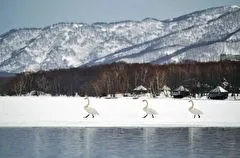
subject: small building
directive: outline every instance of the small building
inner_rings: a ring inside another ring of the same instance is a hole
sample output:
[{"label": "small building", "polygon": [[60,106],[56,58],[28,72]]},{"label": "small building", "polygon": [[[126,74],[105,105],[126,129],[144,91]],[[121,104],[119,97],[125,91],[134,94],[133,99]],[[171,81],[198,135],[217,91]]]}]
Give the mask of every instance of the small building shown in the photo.
[{"label": "small building", "polygon": [[188,89],[182,86],[179,86],[179,87],[174,90],[173,90],[172,94],[174,98],[182,98],[190,95],[190,93]]},{"label": "small building", "polygon": [[166,85],[164,85],[161,89],[161,90],[164,94],[166,97],[170,96],[170,94],[171,88]]},{"label": "small building", "polygon": [[221,85],[224,89],[228,89],[228,91],[231,86],[231,84],[225,79],[227,78],[223,78],[223,81]]},{"label": "small building", "polygon": [[209,92],[208,98],[213,99],[218,99],[222,100],[228,98],[228,91],[221,87],[222,86],[217,86],[217,87]]},{"label": "small building", "polygon": [[187,79],[183,81],[181,85],[182,85],[189,90],[190,94],[195,97],[197,94],[201,93],[201,83],[197,80],[193,78],[189,78],[191,79]]},{"label": "small building", "polygon": [[147,88],[145,88],[145,87],[141,85],[137,87],[133,90],[135,92],[133,93],[139,94],[143,93],[147,93]]},{"label": "small building", "polygon": [[32,91],[26,94],[28,96],[45,96],[50,95],[46,93],[41,91],[35,90]]},{"label": "small building", "polygon": [[240,61],[240,55],[224,54],[221,54],[220,57],[221,62],[222,61],[226,60],[231,61]]}]

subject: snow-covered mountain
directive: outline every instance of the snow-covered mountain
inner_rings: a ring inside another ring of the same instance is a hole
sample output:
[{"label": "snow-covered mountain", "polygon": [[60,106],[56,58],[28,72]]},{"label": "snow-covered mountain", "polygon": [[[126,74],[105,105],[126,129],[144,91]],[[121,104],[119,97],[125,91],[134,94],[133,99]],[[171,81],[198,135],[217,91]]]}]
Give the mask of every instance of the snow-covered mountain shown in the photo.
[{"label": "snow-covered mountain", "polygon": [[141,21],[125,21],[110,23],[96,23],[92,24],[78,23],[59,23],[44,28],[24,29],[12,30],[0,36],[0,71],[14,72],[33,71],[77,67],[85,65],[89,66],[117,62],[140,63],[147,63],[160,64],[174,62],[178,62],[184,60],[211,61],[216,61],[220,59],[220,54],[240,54],[240,7],[236,6],[224,6],[195,12],[172,19],[161,21],[156,19],[148,18]]}]

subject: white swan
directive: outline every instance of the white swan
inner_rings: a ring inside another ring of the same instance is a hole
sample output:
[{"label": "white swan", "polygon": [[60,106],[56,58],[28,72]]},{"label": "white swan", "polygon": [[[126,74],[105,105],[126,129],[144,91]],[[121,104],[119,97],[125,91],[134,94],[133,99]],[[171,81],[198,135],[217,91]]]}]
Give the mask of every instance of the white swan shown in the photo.
[{"label": "white swan", "polygon": [[192,103],[192,106],[188,109],[190,113],[191,112],[194,116],[194,118],[195,118],[197,114],[199,119],[200,117],[200,115],[204,113],[200,110],[195,108],[194,107],[194,102],[191,100],[188,101]]},{"label": "white swan", "polygon": [[152,119],[153,118],[155,117],[153,116],[158,114],[157,111],[151,108],[148,108],[148,101],[146,100],[142,100],[142,102],[146,102],[146,105],[143,109],[144,112],[145,110],[146,114],[143,118],[145,118],[149,115],[148,114],[152,115]]},{"label": "white swan", "polygon": [[87,105],[84,106],[85,111],[89,112],[87,113],[89,114],[84,117],[85,118],[87,118],[91,113],[93,119],[94,117],[94,115],[98,115],[100,114],[96,111],[98,110],[93,109],[95,108],[90,107],[90,101],[88,97],[86,97],[85,100],[87,99],[88,103],[87,101]]}]

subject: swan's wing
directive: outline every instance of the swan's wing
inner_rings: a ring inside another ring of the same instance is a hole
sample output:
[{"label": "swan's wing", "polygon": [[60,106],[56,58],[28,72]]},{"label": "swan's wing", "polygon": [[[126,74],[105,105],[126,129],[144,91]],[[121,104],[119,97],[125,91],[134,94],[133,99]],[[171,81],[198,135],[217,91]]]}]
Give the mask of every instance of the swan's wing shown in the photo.
[{"label": "swan's wing", "polygon": [[189,111],[194,114],[196,115],[200,114],[204,114],[203,113],[201,110],[193,108],[194,109],[190,109]]},{"label": "swan's wing", "polygon": [[88,110],[88,112],[92,114],[99,115],[99,114],[96,109],[90,107]]},{"label": "swan's wing", "polygon": [[149,114],[158,114],[156,110],[151,108],[149,108],[145,111]]}]

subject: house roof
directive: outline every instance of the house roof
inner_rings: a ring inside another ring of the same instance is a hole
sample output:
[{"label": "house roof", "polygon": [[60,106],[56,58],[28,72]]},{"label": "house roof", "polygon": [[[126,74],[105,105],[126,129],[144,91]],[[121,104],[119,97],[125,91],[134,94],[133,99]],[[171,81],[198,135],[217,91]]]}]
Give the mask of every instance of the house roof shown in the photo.
[{"label": "house roof", "polygon": [[164,85],[162,88],[162,90],[166,91],[170,91],[171,90],[168,86]]},{"label": "house roof", "polygon": [[141,85],[137,87],[133,90],[136,91],[147,91],[147,87],[146,89],[145,87]]},{"label": "house roof", "polygon": [[182,86],[180,86],[173,91],[188,91],[186,92],[190,91],[186,88]]},{"label": "house roof", "polygon": [[222,93],[229,92],[220,86],[217,86],[217,87],[209,92],[213,93],[220,92]]}]

